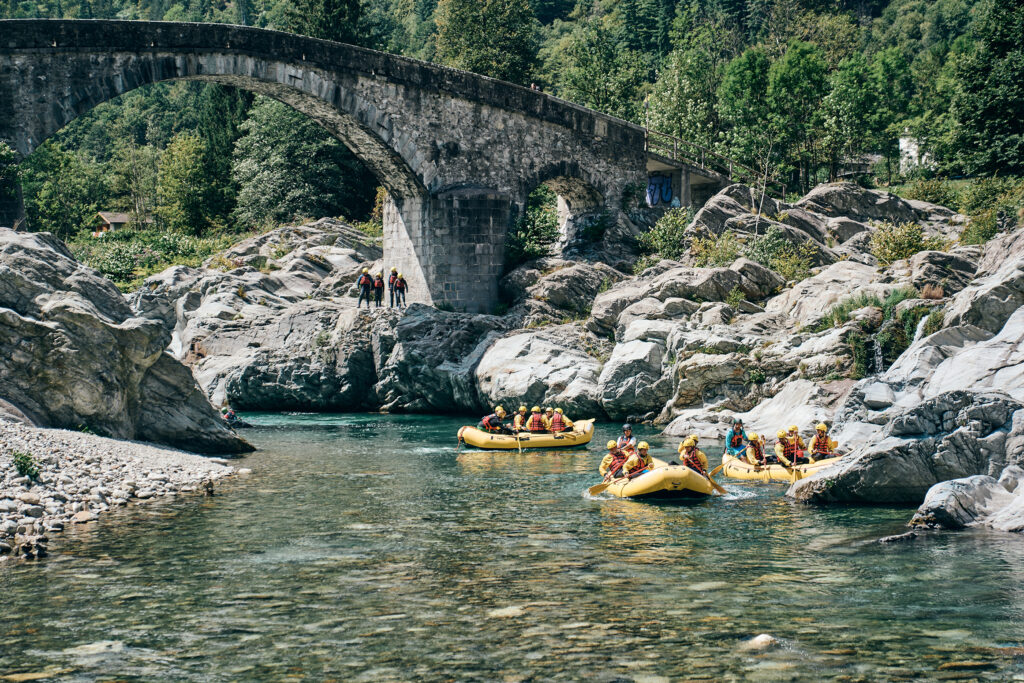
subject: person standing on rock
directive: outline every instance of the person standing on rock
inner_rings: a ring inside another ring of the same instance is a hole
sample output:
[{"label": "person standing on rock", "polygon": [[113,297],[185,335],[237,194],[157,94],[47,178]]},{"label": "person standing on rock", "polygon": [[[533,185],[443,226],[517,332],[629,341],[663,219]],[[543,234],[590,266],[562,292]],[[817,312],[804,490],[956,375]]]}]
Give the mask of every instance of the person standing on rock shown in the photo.
[{"label": "person standing on rock", "polygon": [[373,282],[374,298],[376,308],[380,308],[383,304],[383,299],[385,284],[382,272],[378,272]]},{"label": "person standing on rock", "polygon": [[406,307],[406,294],[408,289],[408,285],[402,273],[398,273],[395,285],[396,293],[396,299],[401,307]]},{"label": "person standing on rock", "polygon": [[371,296],[373,285],[373,279],[369,274],[368,269],[364,268],[361,273],[357,281],[360,291],[359,298],[357,304],[357,310],[360,306],[365,297],[368,309],[370,308]]},{"label": "person standing on rock", "polygon": [[392,308],[396,306],[396,294],[395,285],[399,275],[396,267],[392,267],[387,281],[389,298],[389,308]]}]

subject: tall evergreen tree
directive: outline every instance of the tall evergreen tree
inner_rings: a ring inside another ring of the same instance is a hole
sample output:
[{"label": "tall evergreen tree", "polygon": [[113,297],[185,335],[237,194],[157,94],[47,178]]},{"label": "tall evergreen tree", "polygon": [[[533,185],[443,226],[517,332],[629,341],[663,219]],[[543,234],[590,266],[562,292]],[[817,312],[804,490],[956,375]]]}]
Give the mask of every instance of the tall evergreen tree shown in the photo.
[{"label": "tall evergreen tree", "polygon": [[359,39],[357,32],[362,6],[360,0],[292,0],[293,4],[287,15],[287,27],[290,31],[317,38],[358,45]]},{"label": "tall evergreen tree", "polygon": [[786,170],[793,175],[793,180],[805,192],[813,180],[819,151],[817,147],[822,119],[820,105],[827,91],[827,65],[821,49],[812,44],[794,40],[790,42],[783,57],[772,64],[770,69],[767,99],[774,125],[784,133],[782,154],[788,161]]},{"label": "tall evergreen tree", "polygon": [[437,26],[436,45],[436,57],[443,63],[454,67],[521,84],[528,83],[537,52],[536,21],[528,0],[440,0],[435,16]]},{"label": "tall evergreen tree", "polygon": [[717,93],[718,107],[723,127],[722,139],[726,152],[738,160],[751,166],[760,167],[766,162],[765,155],[772,144],[775,131],[770,118],[767,99],[769,70],[770,66],[767,54],[761,48],[750,48],[727,64]]},{"label": "tall evergreen tree", "polygon": [[984,6],[983,15],[973,32],[977,42],[974,51],[959,61],[956,70],[956,90],[951,109],[956,122],[955,137],[958,158],[966,171],[974,173],[1024,174],[1024,43],[1024,5],[1017,0],[990,0]]},{"label": "tall evergreen tree", "polygon": [[829,164],[829,178],[833,181],[843,160],[851,159],[871,149],[875,139],[872,118],[878,107],[875,86],[867,60],[858,53],[842,62],[830,78],[830,92],[822,101],[824,134],[823,143],[826,158]]}]

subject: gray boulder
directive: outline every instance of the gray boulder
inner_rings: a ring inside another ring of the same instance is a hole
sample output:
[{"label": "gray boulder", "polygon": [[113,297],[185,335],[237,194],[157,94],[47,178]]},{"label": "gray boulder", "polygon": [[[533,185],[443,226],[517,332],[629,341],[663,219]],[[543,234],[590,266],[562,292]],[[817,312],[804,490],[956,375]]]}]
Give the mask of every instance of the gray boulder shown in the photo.
[{"label": "gray boulder", "polygon": [[872,293],[884,298],[896,287],[892,282],[884,282],[881,274],[876,267],[849,261],[840,261],[824,268],[821,272],[798,283],[790,289],[769,300],[765,305],[766,312],[787,314],[805,327],[818,323],[832,307],[844,300],[860,293]]},{"label": "gray boulder", "polygon": [[845,182],[820,184],[797,202],[796,207],[827,217],[842,217],[864,222],[872,221],[912,222],[918,220],[918,214],[906,201],[893,194],[863,188],[853,183]]},{"label": "gray boulder", "polygon": [[969,324],[994,333],[999,331],[1012,314],[1024,304],[1024,229],[1014,233],[991,240],[986,246],[977,270],[976,280],[958,293],[948,307],[944,322],[946,326]]},{"label": "gray boulder", "polygon": [[75,429],[86,425],[92,431],[116,438],[152,441],[203,452],[238,453],[252,448],[230,430],[202,394],[188,370],[163,352],[171,336],[161,321],[135,317],[122,296],[109,280],[76,262],[64,245],[50,234],[26,234],[0,228],[0,358],[0,400],[11,405],[37,425]]},{"label": "gray boulder", "polygon": [[998,474],[1005,464],[1007,438],[1013,426],[1014,415],[1023,405],[1004,394],[992,392],[951,391],[932,398],[914,407],[894,414],[881,431],[880,439],[854,451],[834,466],[793,484],[786,494],[799,500],[815,503],[921,503],[929,489],[939,482],[981,474]]},{"label": "gray boulder", "polygon": [[1004,470],[998,480],[988,475],[978,475],[939,483],[931,488],[909,524],[915,527],[950,529],[960,529],[972,526],[985,526],[1005,531],[1024,532],[1024,487],[1019,486],[1024,473],[1020,467],[1012,466]]},{"label": "gray boulder", "polygon": [[479,360],[472,373],[472,379],[480,397],[480,410],[495,404],[523,403],[561,407],[573,417],[603,417],[599,383],[601,368],[600,357],[610,351],[610,344],[598,339],[579,325],[562,325],[533,330],[519,331],[503,338],[491,340],[481,347]]},{"label": "gray boulder", "polygon": [[611,356],[602,368],[598,384],[604,409],[612,419],[623,419],[633,416],[643,416],[660,411],[672,393],[672,378],[662,376],[663,366],[666,359],[664,343],[637,339],[615,345]]}]

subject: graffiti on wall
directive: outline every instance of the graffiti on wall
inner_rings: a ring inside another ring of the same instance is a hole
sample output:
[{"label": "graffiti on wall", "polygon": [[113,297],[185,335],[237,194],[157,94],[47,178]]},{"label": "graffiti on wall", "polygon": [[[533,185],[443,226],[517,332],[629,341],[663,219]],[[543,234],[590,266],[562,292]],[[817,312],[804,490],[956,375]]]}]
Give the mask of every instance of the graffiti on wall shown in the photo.
[{"label": "graffiti on wall", "polygon": [[649,175],[646,197],[648,206],[656,206],[660,204],[668,204],[672,203],[672,180],[670,175]]}]

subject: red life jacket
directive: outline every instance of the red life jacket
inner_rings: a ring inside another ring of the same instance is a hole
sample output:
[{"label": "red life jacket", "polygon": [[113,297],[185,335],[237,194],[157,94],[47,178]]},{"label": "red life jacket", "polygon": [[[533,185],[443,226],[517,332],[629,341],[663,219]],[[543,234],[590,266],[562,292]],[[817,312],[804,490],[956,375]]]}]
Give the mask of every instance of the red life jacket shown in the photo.
[{"label": "red life jacket", "polygon": [[613,476],[620,469],[628,458],[627,454],[620,450],[616,449],[613,453],[613,458],[609,466],[608,472],[610,472]]},{"label": "red life jacket", "polygon": [[683,464],[693,470],[703,473],[704,469],[695,449],[694,452],[688,454],[684,452],[683,457]]},{"label": "red life jacket", "polygon": [[554,413],[551,419],[550,430],[553,432],[560,432],[565,430],[566,426],[564,420],[563,415],[559,413]]},{"label": "red life jacket", "polygon": [[395,286],[396,281],[398,277],[396,273],[392,273],[389,277],[388,282],[389,287],[394,288]]},{"label": "red life jacket", "polygon": [[358,283],[361,286],[372,286],[373,280],[369,275],[364,273],[360,277]]},{"label": "red life jacket", "polygon": [[794,461],[797,451],[797,446],[794,439],[787,439],[783,441],[784,450],[783,454],[791,463]]},{"label": "red life jacket", "polygon": [[395,283],[395,289],[402,291],[406,290],[407,284],[405,278],[398,278]]},{"label": "red life jacket", "polygon": [[494,412],[481,420],[482,425],[486,431],[496,432],[500,431],[501,423],[501,419]]},{"label": "red life jacket", "polygon": [[751,441],[749,445],[754,449],[755,453],[755,457],[758,462],[763,462],[765,461],[763,448],[760,442],[758,440],[757,442]]},{"label": "red life jacket", "polygon": [[738,449],[743,446],[743,432],[734,433],[730,442],[730,446],[733,448]]},{"label": "red life jacket", "polygon": [[827,435],[822,439],[819,434],[814,437],[814,446],[813,451],[815,455],[831,455],[830,440]]},{"label": "red life jacket", "polygon": [[545,431],[545,428],[541,413],[533,413],[527,421],[527,429],[532,432],[540,432]]},{"label": "red life jacket", "polygon": [[651,463],[650,458],[650,454],[645,458],[637,452],[638,464],[631,469],[627,472],[627,476],[631,476],[636,473],[640,472],[645,469],[649,467]]},{"label": "red life jacket", "polygon": [[375,289],[383,289],[384,287],[384,283],[383,279],[378,277],[374,281],[373,285]]}]

